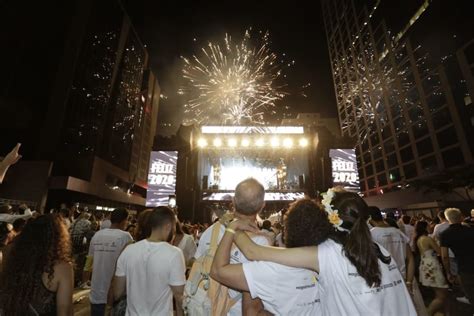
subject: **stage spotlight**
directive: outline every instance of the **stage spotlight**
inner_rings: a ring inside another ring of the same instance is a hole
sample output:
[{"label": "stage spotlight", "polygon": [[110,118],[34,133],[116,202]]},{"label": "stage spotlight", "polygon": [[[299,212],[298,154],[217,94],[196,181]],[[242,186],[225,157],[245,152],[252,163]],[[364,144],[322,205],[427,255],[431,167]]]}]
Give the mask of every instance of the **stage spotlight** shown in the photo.
[{"label": "stage spotlight", "polygon": [[293,145],[293,140],[290,138],[285,138],[283,142],[283,146],[287,148],[291,148]]},{"label": "stage spotlight", "polygon": [[308,145],[308,140],[305,138],[301,138],[299,141],[299,145],[302,147],[307,147]]},{"label": "stage spotlight", "polygon": [[219,138],[215,138],[213,142],[213,144],[215,147],[219,147],[222,146],[222,140]]},{"label": "stage spotlight", "polygon": [[206,139],[202,138],[201,138],[199,139],[198,139],[197,143],[198,147],[202,147],[201,148],[208,146],[206,145],[208,144]]},{"label": "stage spotlight", "polygon": [[241,142],[242,147],[248,147],[250,145],[250,141],[247,139],[243,139]]},{"label": "stage spotlight", "polygon": [[274,147],[278,147],[279,145],[279,139],[275,137],[271,139],[271,146]]},{"label": "stage spotlight", "polygon": [[264,146],[265,142],[264,144],[264,140],[263,138],[259,138],[258,140],[257,138],[256,144],[255,142],[256,146],[260,147]]},{"label": "stage spotlight", "polygon": [[237,140],[235,138],[231,138],[230,140],[229,138],[227,143],[229,147],[236,147],[237,145]]}]

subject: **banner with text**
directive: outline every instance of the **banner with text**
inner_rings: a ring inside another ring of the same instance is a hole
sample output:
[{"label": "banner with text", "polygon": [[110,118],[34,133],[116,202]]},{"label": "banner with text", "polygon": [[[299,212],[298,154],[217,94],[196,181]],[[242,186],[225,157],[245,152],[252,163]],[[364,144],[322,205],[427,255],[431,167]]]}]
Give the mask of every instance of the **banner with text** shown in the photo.
[{"label": "banner with text", "polygon": [[359,178],[357,166],[355,150],[353,149],[330,149],[329,155],[331,159],[332,167],[332,174],[333,186],[342,186],[347,190],[355,192],[359,192],[360,190]]},{"label": "banner with text", "polygon": [[164,205],[168,205],[169,197],[171,195],[175,195],[176,180],[177,160],[178,151],[154,151],[151,152],[148,176],[148,183],[146,203],[146,207],[152,207]]}]

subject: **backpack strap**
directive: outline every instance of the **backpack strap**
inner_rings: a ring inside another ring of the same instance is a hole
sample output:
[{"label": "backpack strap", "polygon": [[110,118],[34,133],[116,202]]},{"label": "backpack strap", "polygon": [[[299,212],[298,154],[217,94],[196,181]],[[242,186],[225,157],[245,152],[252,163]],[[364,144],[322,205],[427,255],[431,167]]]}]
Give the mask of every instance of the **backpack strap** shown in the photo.
[{"label": "backpack strap", "polygon": [[220,232],[221,227],[221,223],[217,222],[216,223],[214,227],[213,227],[210,244],[209,249],[209,255],[213,257],[214,257],[217,250],[218,244],[218,239]]}]

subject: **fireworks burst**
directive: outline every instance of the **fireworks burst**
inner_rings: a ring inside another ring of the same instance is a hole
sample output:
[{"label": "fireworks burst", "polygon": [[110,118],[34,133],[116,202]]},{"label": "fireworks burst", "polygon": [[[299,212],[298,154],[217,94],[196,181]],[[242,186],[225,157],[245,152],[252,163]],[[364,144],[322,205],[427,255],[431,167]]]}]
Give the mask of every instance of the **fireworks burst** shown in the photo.
[{"label": "fireworks burst", "polygon": [[[285,86],[276,82],[281,75],[284,61],[269,49],[269,33],[265,32],[257,45],[253,45],[249,29],[245,34],[240,42],[233,42],[231,36],[226,34],[223,42],[211,43],[201,49],[201,57],[195,55],[190,59],[182,57],[184,61],[183,75],[187,82],[186,86],[177,93],[183,95],[188,99],[185,105],[185,119],[188,123],[209,124],[265,124],[265,114],[274,114],[275,102],[281,99],[287,94],[284,90]],[[288,63],[289,68],[295,61]]]}]

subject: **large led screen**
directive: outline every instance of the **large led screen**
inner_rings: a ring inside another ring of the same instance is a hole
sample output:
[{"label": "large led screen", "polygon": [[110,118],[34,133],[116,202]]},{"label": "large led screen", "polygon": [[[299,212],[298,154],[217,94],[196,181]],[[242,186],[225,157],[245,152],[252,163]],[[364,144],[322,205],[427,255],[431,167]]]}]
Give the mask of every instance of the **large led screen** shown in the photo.
[{"label": "large led screen", "polygon": [[175,194],[176,180],[177,157],[178,151],[155,151],[151,153],[148,176],[148,183],[146,203],[146,207],[152,207],[164,205],[168,205],[169,196]]},{"label": "large led screen", "polygon": [[356,192],[360,191],[359,177],[357,168],[356,155],[354,149],[330,149],[329,155],[331,159],[332,167],[332,174],[333,186],[342,186],[347,190]]}]

